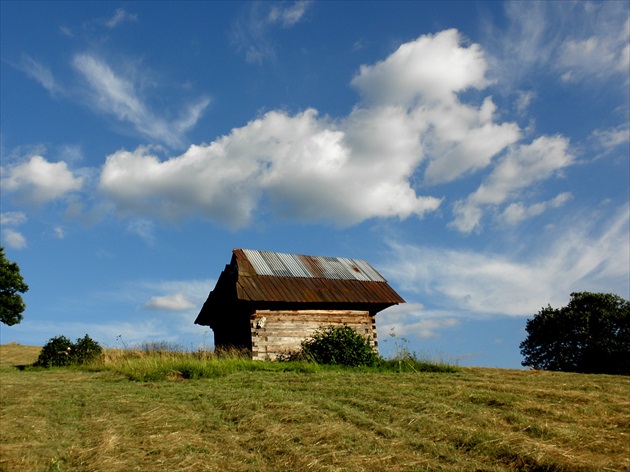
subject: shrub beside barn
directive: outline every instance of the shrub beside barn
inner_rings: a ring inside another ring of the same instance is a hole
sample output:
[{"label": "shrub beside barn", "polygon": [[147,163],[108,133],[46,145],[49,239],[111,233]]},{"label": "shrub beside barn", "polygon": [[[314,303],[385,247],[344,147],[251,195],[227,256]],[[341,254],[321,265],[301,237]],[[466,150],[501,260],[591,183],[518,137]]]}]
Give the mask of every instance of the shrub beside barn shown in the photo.
[{"label": "shrub beside barn", "polygon": [[301,342],[322,327],[348,325],[366,337],[371,346],[377,349],[376,314],[386,308],[404,301],[372,266],[363,260],[334,257],[311,256],[242,249],[235,249],[229,264],[225,267],[196,320],[196,324],[210,326],[214,333],[215,349],[236,348],[250,351],[253,359],[270,359],[299,350]]}]

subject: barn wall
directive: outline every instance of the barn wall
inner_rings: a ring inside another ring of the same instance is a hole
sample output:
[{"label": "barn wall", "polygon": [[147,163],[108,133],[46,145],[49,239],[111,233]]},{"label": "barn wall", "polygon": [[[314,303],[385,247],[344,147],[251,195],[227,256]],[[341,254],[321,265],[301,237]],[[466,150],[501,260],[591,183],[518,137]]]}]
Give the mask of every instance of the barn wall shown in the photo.
[{"label": "barn wall", "polygon": [[256,310],[250,317],[252,348],[252,358],[256,360],[275,359],[280,355],[286,354],[299,350],[301,341],[310,336],[319,328],[334,326],[348,325],[367,338],[371,346],[377,349],[377,340],[375,318],[369,311],[340,310]]},{"label": "barn wall", "polygon": [[251,341],[249,317],[250,311],[247,307],[233,305],[231,306],[224,306],[225,316],[216,316],[211,327],[214,333],[214,339],[215,349],[219,350],[226,349],[251,350]]}]

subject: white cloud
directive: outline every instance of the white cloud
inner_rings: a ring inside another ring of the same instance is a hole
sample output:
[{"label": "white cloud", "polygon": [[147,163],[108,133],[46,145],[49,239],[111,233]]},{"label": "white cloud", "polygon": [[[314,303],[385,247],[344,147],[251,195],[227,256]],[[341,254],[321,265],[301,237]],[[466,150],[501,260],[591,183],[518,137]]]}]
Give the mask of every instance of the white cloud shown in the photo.
[{"label": "white cloud", "polygon": [[64,25],[62,25],[59,27],[60,33],[69,38],[74,38],[75,36],[72,30],[68,27]]},{"label": "white cloud", "polygon": [[565,137],[557,136],[541,136],[530,144],[520,145],[511,149],[497,164],[493,170],[476,191],[463,200],[456,202],[454,208],[455,218],[451,225],[458,230],[465,233],[469,233],[480,228],[483,214],[482,208],[486,206],[497,206],[512,198],[516,197],[526,188],[537,182],[543,181],[559,173],[563,168],[572,164],[575,158],[569,149],[569,144]]},{"label": "white cloud", "polygon": [[64,239],[65,237],[65,233],[63,228],[58,226],[53,228],[54,236],[58,239]]},{"label": "white cloud", "polygon": [[309,110],[293,116],[278,112],[271,112],[207,146],[192,146],[184,155],[162,162],[142,148],[134,152],[120,151],[108,157],[101,176],[100,187],[114,202],[120,212],[152,214],[168,219],[175,219],[198,213],[232,227],[240,227],[248,224],[264,193],[268,196],[273,210],[277,215],[310,221],[331,221],[341,225],[350,225],[371,217],[393,217],[405,218],[413,214],[420,216],[439,207],[440,199],[417,196],[408,180],[415,166],[408,161],[418,158],[400,151],[401,142],[391,141],[384,142],[390,151],[390,161],[350,149],[344,139],[344,133],[325,119],[319,119],[315,111]]},{"label": "white cloud", "polygon": [[105,21],[105,25],[109,28],[112,29],[116,27],[125,22],[133,22],[137,21],[137,14],[132,14],[121,8],[119,8],[112,17]]},{"label": "white cloud", "polygon": [[155,240],[155,225],[152,221],[144,219],[136,219],[129,222],[127,226],[127,231],[138,236],[148,244],[150,245],[154,244]]},{"label": "white cloud", "polygon": [[519,114],[524,114],[528,109],[530,105],[536,98],[536,93],[531,91],[517,91],[516,94],[517,96],[515,105],[516,109]]},{"label": "white cloud", "polygon": [[63,161],[73,163],[79,162],[83,160],[83,151],[81,145],[76,145],[66,144],[61,146],[59,150],[59,154]]},{"label": "white cloud", "polygon": [[291,27],[298,23],[302,19],[311,3],[313,2],[310,1],[301,0],[303,1],[296,1],[292,6],[285,8],[274,6],[269,13],[268,20],[271,23],[281,22],[283,27]]},{"label": "white cloud", "polygon": [[77,54],[74,58],[72,64],[85,80],[89,86],[89,102],[95,109],[113,116],[120,121],[131,123],[138,132],[147,137],[161,141],[170,146],[178,147],[182,145],[185,133],[195,125],[203,112],[210,102],[208,98],[202,97],[197,102],[190,106],[184,115],[178,119],[171,122],[155,115],[144,102],[138,92],[136,84],[130,79],[115,73],[107,63],[89,54]]},{"label": "white cloud", "polygon": [[569,39],[562,43],[558,51],[559,65],[565,71],[562,76],[563,80],[575,81],[594,77],[605,78],[620,73],[627,76],[630,68],[630,20],[626,11],[626,22],[621,18],[610,17],[610,21],[606,23],[607,28],[597,31],[594,35],[584,38]]},{"label": "white cloud", "polygon": [[485,43],[493,49],[493,62],[500,76],[516,78],[541,70],[552,71],[562,81],[582,82],[596,80],[606,80],[612,77],[625,76],[625,85],[627,89],[630,64],[630,26],[627,2],[514,2],[505,3],[505,12],[509,22],[504,31],[499,31],[495,26],[488,24]]},{"label": "white cloud", "polygon": [[358,75],[352,80],[352,84],[360,90],[365,100],[371,103],[409,105],[418,99],[426,103],[439,102],[451,103],[456,93],[471,88],[481,89],[490,84],[485,77],[487,66],[482,49],[479,45],[473,44],[468,47],[461,47],[462,38],[457,30],[451,29],[432,35],[424,35],[416,40],[402,45],[386,59],[371,66],[362,65]]},{"label": "white cloud", "polygon": [[[137,344],[150,341],[163,341],[181,344],[183,348],[212,347],[212,335],[208,328],[193,323],[210,290],[217,281],[213,279],[191,279],[163,281],[124,282],[116,287],[105,288],[98,292],[85,291],[75,297],[77,312],[72,314],[73,307],[63,307],[64,314],[79,319],[84,319],[85,307],[91,307],[92,311],[99,314],[92,317],[94,322],[65,322],[57,320],[53,322],[42,321],[34,322],[29,318],[10,329],[23,340],[19,342],[42,346],[51,336],[62,333],[72,340],[87,334],[106,347],[131,347]],[[174,294],[179,294],[191,305],[185,309],[183,304],[176,304]],[[51,314],[55,314],[56,308],[51,307]],[[146,309],[156,310],[148,314]],[[169,306],[180,310],[167,309]],[[166,303],[171,296],[171,304]],[[148,306],[153,301],[156,306]]]},{"label": "white cloud", "polygon": [[41,204],[64,197],[67,193],[78,191],[83,187],[84,177],[75,177],[65,162],[50,163],[43,156],[32,156],[28,162],[2,168],[2,175],[1,180],[4,191],[17,193],[22,200],[34,204]]},{"label": "white cloud", "polygon": [[422,36],[416,40],[402,45],[386,59],[372,66],[362,66],[359,74],[353,79],[352,84],[360,90],[365,101],[372,106],[400,106],[411,109],[410,117],[422,131],[422,135],[417,137],[424,144],[429,160],[425,175],[426,182],[434,184],[452,181],[466,173],[487,167],[494,156],[520,138],[519,127],[514,123],[497,124],[493,122],[496,106],[488,96],[479,107],[461,103],[456,94],[470,88],[483,89],[490,83],[485,77],[487,66],[483,50],[476,43],[463,48],[461,35],[455,30],[447,30],[434,35]]},{"label": "white cloud", "polygon": [[0,226],[18,226],[24,224],[27,220],[26,215],[22,212],[2,212],[0,215]]},{"label": "white cloud", "polygon": [[460,102],[457,93],[471,87],[478,88],[487,85],[483,53],[478,45],[460,46],[462,39],[454,29],[434,35],[421,37],[402,46],[387,59],[373,66],[364,66],[353,81],[366,99],[365,105],[355,107],[348,116],[335,120],[321,116],[311,109],[292,115],[278,111],[272,111],[208,145],[192,146],[182,155],[162,161],[145,148],[118,152],[109,156],[101,174],[100,188],[123,214],[147,215],[177,220],[197,213],[233,228],[248,225],[262,202],[269,203],[273,215],[306,221],[326,221],[341,225],[351,225],[370,218],[421,216],[438,208],[442,198],[418,194],[415,185],[424,161],[429,160],[424,172],[425,181],[435,184],[450,181],[490,165],[493,158],[521,137],[516,123],[494,123],[496,106],[489,96],[478,106]]},{"label": "white cloud", "polygon": [[623,206],[610,218],[604,219],[596,213],[567,217],[554,228],[541,236],[546,242],[537,250],[531,245],[522,250],[522,259],[517,253],[507,254],[395,244],[391,244],[393,258],[383,268],[390,281],[402,290],[410,293],[431,309],[450,313],[452,318],[462,317],[496,315],[521,316],[532,315],[550,302],[554,307],[566,304],[570,293],[576,291],[614,292],[627,299],[629,290],[628,269],[630,265],[630,214],[628,206]]},{"label": "white cloud", "polygon": [[171,311],[183,311],[190,310],[196,306],[188,300],[186,298],[183,293],[178,293],[174,294],[161,296],[154,296],[143,306],[148,309]]},{"label": "white cloud", "polygon": [[425,173],[425,179],[428,183],[435,184],[453,181],[468,173],[483,169],[490,165],[493,158],[509,146],[517,142],[520,137],[519,127],[514,123],[508,123],[496,124],[491,121],[492,112],[494,105],[491,99],[487,98],[479,109],[461,104],[451,107],[437,108],[428,112],[428,118],[432,126],[431,131],[425,138],[430,149],[429,164]]},{"label": "white cloud", "polygon": [[600,147],[606,150],[609,150],[626,143],[630,142],[630,128],[628,123],[612,129],[596,130],[592,133],[592,137],[596,140]]},{"label": "white cloud", "polygon": [[27,247],[27,242],[23,234],[12,228],[24,224],[27,220],[26,215],[22,212],[2,212],[0,215],[0,227],[2,227],[2,245],[15,249],[23,249]]},{"label": "white cloud", "polygon": [[[24,56],[16,67],[38,82],[53,95],[60,95],[66,98],[84,101],[97,112],[112,116],[117,120],[132,125],[136,132],[147,138],[159,141],[172,147],[182,147],[185,140],[185,134],[195,126],[210,103],[210,98],[202,96],[184,107],[180,116],[171,118],[162,117],[150,107],[141,93],[142,88],[138,78],[143,76],[143,71],[137,70],[128,71],[126,75],[116,71],[105,61],[91,54],[75,54],[70,63],[84,83],[66,87],[57,82],[49,68],[28,56]],[[121,21],[133,18],[120,9],[112,21]],[[68,151],[79,157],[81,149],[75,146],[75,150],[68,146]]]},{"label": "white cloud", "polygon": [[569,150],[569,144],[566,138],[559,136],[548,137],[544,136],[535,140],[530,144],[516,147],[500,160],[484,184],[473,194],[475,202],[483,204],[497,204],[502,202],[514,193],[519,191],[535,182],[549,178],[560,170],[573,162],[573,156]]},{"label": "white cloud", "polygon": [[498,218],[509,224],[516,224],[524,220],[541,214],[549,208],[558,208],[562,206],[572,198],[572,194],[569,192],[565,192],[558,195],[552,199],[544,202],[541,202],[527,206],[520,202],[513,203],[508,206]]},{"label": "white cloud", "polygon": [[275,47],[271,37],[271,30],[274,25],[279,24],[286,29],[294,26],[301,21],[312,2],[308,1],[298,1],[289,7],[270,6],[264,2],[252,2],[243,10],[243,14],[232,25],[231,37],[234,44],[239,51],[245,51],[246,62],[253,64],[261,64],[266,61],[275,60],[276,56]]},{"label": "white cloud", "polygon": [[378,318],[379,344],[389,342],[400,342],[392,338],[405,337],[403,336],[412,335],[416,338],[422,340],[440,337],[440,332],[445,329],[454,327],[461,323],[459,319],[443,314],[426,311],[424,306],[418,303],[407,303],[405,304],[392,306],[378,314]]},{"label": "white cloud", "polygon": [[23,234],[13,229],[9,228],[3,228],[2,233],[3,245],[15,249],[23,249],[27,247],[27,243],[26,239]]},{"label": "white cloud", "polygon": [[17,67],[24,72],[30,77],[36,81],[53,95],[63,92],[62,87],[58,84],[53,75],[51,70],[47,67],[29,56],[24,55],[21,62]]},{"label": "white cloud", "polygon": [[176,312],[188,312],[194,314],[198,312],[205,301],[210,291],[215,285],[215,280],[180,280],[174,281],[150,282],[142,284],[138,290],[142,292],[159,292],[163,294],[159,295],[153,295],[144,303],[143,308],[154,310]]}]

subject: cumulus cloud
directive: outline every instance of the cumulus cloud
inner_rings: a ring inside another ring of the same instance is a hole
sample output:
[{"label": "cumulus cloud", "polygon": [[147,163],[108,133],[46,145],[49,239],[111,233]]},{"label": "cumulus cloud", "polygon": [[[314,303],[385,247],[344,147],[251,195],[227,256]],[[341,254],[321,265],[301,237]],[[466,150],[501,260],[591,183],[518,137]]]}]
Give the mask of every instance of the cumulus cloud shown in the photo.
[{"label": "cumulus cloud", "polygon": [[150,282],[142,284],[140,291],[145,292],[159,292],[163,294],[159,295],[153,295],[142,306],[146,309],[177,312],[189,311],[195,309],[199,309],[207,297],[210,290],[214,287],[215,281],[211,280],[181,280],[177,281]]},{"label": "cumulus cloud", "polygon": [[613,292],[627,298],[629,289],[628,270],[630,263],[630,214],[628,206],[622,206],[612,217],[604,219],[595,212],[578,218],[568,217],[541,237],[547,241],[541,245],[544,249],[534,250],[529,247],[526,259],[521,260],[516,251],[509,254],[460,250],[392,243],[390,261],[383,265],[383,270],[396,286],[418,298],[424,305],[431,304],[431,310],[441,310],[457,317],[496,315],[523,316],[533,314],[548,303],[557,306],[565,304],[570,293],[576,291],[592,291]]},{"label": "cumulus cloud", "polygon": [[462,46],[463,39],[457,30],[451,29],[432,35],[422,36],[416,40],[402,45],[385,60],[371,66],[362,66],[358,75],[353,79],[352,84],[359,89],[364,100],[372,106],[400,106],[411,109],[412,118],[423,130],[421,137],[430,161],[424,177],[427,182],[435,184],[454,180],[466,173],[486,167],[494,156],[520,138],[520,128],[514,123],[494,123],[495,105],[490,97],[486,97],[480,107],[461,103],[456,94],[471,88],[482,89],[491,83],[486,79],[487,64],[484,53],[479,45]]},{"label": "cumulus cloud", "polygon": [[484,77],[486,65],[479,45],[461,46],[463,39],[454,29],[433,35],[423,36],[402,46],[389,57],[373,66],[364,66],[352,82],[365,99],[348,116],[333,120],[310,109],[292,115],[281,111],[272,111],[217,139],[209,145],[192,146],[182,155],[161,161],[146,148],[118,151],[108,157],[101,176],[100,187],[121,213],[176,219],[199,214],[234,228],[248,225],[264,201],[276,216],[308,221],[326,221],[341,225],[351,225],[373,217],[420,217],[438,208],[443,198],[419,193],[416,183],[426,160],[424,180],[433,184],[447,182],[489,166],[495,157],[520,138],[520,131],[516,123],[496,123],[495,118],[496,106],[489,96],[477,105],[461,102],[457,94],[469,88],[482,88],[489,83]]},{"label": "cumulus cloud", "polygon": [[23,234],[12,228],[24,224],[27,220],[26,215],[22,212],[4,212],[0,214],[0,227],[2,227],[1,236],[2,234],[2,245],[15,249],[23,249],[27,247],[27,242]]},{"label": "cumulus cloud", "polygon": [[[559,174],[562,169],[573,163],[574,157],[569,148],[568,140],[561,136],[542,136],[529,144],[525,144],[514,147],[499,161],[490,174],[479,187],[479,188],[464,200],[456,201],[454,208],[455,218],[451,225],[458,230],[465,233],[469,233],[480,228],[483,214],[482,208],[486,206],[497,206],[512,198],[516,197],[526,188],[537,182],[542,181]],[[563,196],[558,203],[565,201]]]},{"label": "cumulus cloud", "polygon": [[207,146],[193,146],[184,155],[162,162],[142,148],[132,152],[120,151],[108,157],[101,176],[100,187],[123,213],[152,213],[168,219],[175,219],[198,213],[232,227],[248,225],[263,193],[268,196],[272,209],[280,216],[313,221],[324,220],[347,226],[374,216],[405,218],[413,214],[420,216],[439,207],[439,198],[417,196],[408,180],[414,166],[403,161],[418,157],[396,153],[381,156],[375,163],[372,156],[355,153],[344,141],[344,133],[326,120],[319,118],[313,109],[292,116],[279,112],[271,112]]},{"label": "cumulus cloud", "polygon": [[17,249],[23,249],[27,247],[26,239],[22,233],[13,229],[9,228],[2,228],[2,234],[3,244],[10,248]]},{"label": "cumulus cloud", "polygon": [[482,89],[489,84],[485,76],[487,66],[481,46],[475,44],[465,47],[460,46],[461,36],[457,30],[451,29],[432,35],[424,35],[416,40],[402,45],[386,59],[375,64],[361,66],[359,74],[353,79],[352,84],[359,89],[365,100],[371,103],[380,103],[408,105],[419,99],[427,103],[436,102],[453,101],[456,93],[471,88]]},{"label": "cumulus cloud", "polygon": [[175,294],[160,296],[153,296],[144,306],[145,308],[150,309],[170,311],[185,311],[195,307],[195,305],[188,300],[186,298],[183,293],[177,293]]},{"label": "cumulus cloud", "polygon": [[78,71],[89,86],[88,97],[90,103],[95,109],[112,116],[121,121],[131,123],[138,132],[147,137],[158,140],[170,146],[178,147],[182,145],[185,133],[195,125],[203,112],[210,102],[207,97],[203,97],[188,107],[180,118],[169,121],[156,115],[145,103],[139,93],[136,85],[131,79],[116,73],[106,62],[90,54],[77,54],[73,59],[72,65]]},{"label": "cumulus cloud", "polygon": [[[560,205],[565,199],[527,205],[516,199],[527,187],[555,175],[574,161],[566,139],[560,136],[538,138],[530,144],[518,144],[522,134],[517,123],[497,121],[497,106],[489,95],[479,103],[463,102],[459,94],[469,89],[482,90],[491,83],[486,77],[488,65],[485,53],[478,44],[468,44],[456,30],[448,30],[405,43],[381,62],[362,66],[351,82],[363,99],[347,116],[334,120],[310,109],[294,114],[273,110],[207,145],[190,146],[183,154],[162,160],[146,146],[133,151],[121,150],[109,156],[101,171],[99,188],[120,214],[138,217],[129,230],[150,241],[149,217],[176,220],[198,215],[233,228],[248,226],[256,214],[268,212],[278,217],[348,226],[377,216],[403,219],[435,211],[444,200],[419,189],[450,182],[487,168],[493,169],[476,191],[454,204],[455,218],[451,225],[463,233],[479,230],[486,209],[495,210],[506,202],[512,205],[499,211],[499,219],[512,224]],[[175,146],[186,131],[195,124],[208,102],[203,101],[191,107],[180,121],[170,122],[155,117],[143,101],[134,83],[113,71],[108,64],[91,55],[79,53],[72,62],[90,86],[92,104],[100,110],[133,124],[139,132]],[[272,15],[279,22],[279,11]]]},{"label": "cumulus cloud", "polygon": [[39,205],[54,200],[59,199],[71,192],[79,191],[84,183],[84,177],[76,177],[64,162],[51,163],[41,156],[33,156],[26,162],[2,168],[2,175],[1,180],[4,192],[15,192],[19,198],[28,203]]}]

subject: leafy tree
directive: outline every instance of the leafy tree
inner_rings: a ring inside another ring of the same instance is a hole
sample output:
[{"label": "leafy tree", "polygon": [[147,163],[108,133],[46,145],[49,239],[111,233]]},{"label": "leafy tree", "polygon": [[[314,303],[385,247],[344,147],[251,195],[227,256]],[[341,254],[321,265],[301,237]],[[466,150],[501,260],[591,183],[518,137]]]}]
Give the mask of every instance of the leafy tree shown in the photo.
[{"label": "leafy tree", "polygon": [[5,257],[4,248],[0,245],[0,322],[4,323],[10,326],[19,323],[23,318],[22,312],[25,310],[26,306],[20,294],[27,291],[28,287],[24,282],[17,263],[11,262]]},{"label": "leafy tree", "polygon": [[303,356],[316,362],[322,364],[327,364],[353,366],[369,366],[377,364],[380,359],[378,355],[365,338],[358,333],[351,327],[345,325],[343,326],[332,326],[322,329],[317,330],[312,336],[301,343],[302,351]]},{"label": "leafy tree", "polygon": [[528,336],[520,345],[521,353],[525,358],[521,365],[547,370],[589,373],[598,373],[630,375],[630,302],[614,294],[580,292],[571,294],[571,300],[567,306],[557,309],[547,306],[527,322],[526,329]]}]

